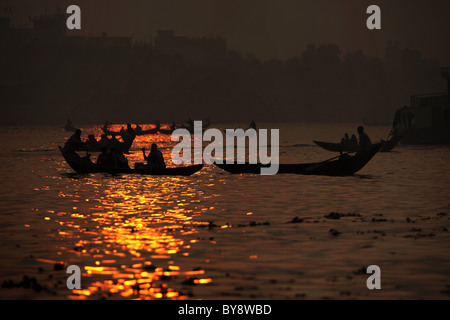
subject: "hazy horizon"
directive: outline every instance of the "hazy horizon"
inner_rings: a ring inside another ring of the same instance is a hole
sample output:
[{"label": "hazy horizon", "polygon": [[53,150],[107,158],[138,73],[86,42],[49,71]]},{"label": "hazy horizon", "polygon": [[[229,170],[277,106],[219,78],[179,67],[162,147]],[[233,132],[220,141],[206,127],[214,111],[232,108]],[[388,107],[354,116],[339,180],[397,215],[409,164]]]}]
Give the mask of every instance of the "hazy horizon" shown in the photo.
[{"label": "hazy horizon", "polygon": [[[447,92],[447,82],[441,77],[439,67],[450,66],[450,42],[446,40],[445,30],[450,30],[450,1],[376,1],[357,0],[341,1],[322,0],[311,2],[288,0],[275,1],[233,0],[225,2],[216,0],[168,1],[145,0],[123,1],[18,0],[14,1],[0,0],[0,15],[9,17],[14,28],[31,28],[33,23],[28,18],[65,11],[70,3],[81,7],[81,29],[67,32],[70,36],[94,37],[106,33],[111,38],[91,38],[93,43],[79,37],[65,38],[60,31],[53,33],[44,28],[34,32],[9,30],[2,20],[0,63],[3,72],[0,76],[1,124],[58,124],[70,117],[76,123],[122,122],[149,123],[156,120],[172,122],[193,118],[219,122],[242,121],[349,122],[366,120],[373,123],[386,123],[392,120],[395,110],[409,104],[411,95]],[[128,42],[113,37],[132,37],[134,41],[154,42],[157,30],[173,30],[176,36],[197,37],[223,37],[227,42],[182,41],[176,45],[132,48]],[[381,7],[381,30],[368,30],[366,9],[371,3]]]},{"label": "hazy horizon", "polygon": [[[447,15],[450,10],[450,2],[443,0],[428,1],[420,0],[413,1],[399,0],[394,2],[385,0],[379,1],[355,0],[343,1],[321,0],[310,2],[290,0],[273,1],[233,0],[225,2],[216,0],[171,1],[142,0],[126,1],[111,0],[92,1],[42,0],[38,1],[20,0],[0,0],[0,8],[3,16],[10,16],[12,24],[17,28],[31,26],[29,17],[47,13],[65,12],[68,5],[77,3],[82,9],[82,30],[70,33],[95,37],[106,31],[108,35],[133,37],[134,41],[151,41],[159,29],[175,30],[176,34],[190,37],[199,36],[221,36],[227,39],[229,49],[252,55],[261,60],[279,59],[284,60],[298,55],[310,44],[338,44],[344,54],[361,49],[366,56],[383,57],[385,41],[399,41],[401,46],[422,52],[425,58],[436,58],[444,65],[450,65],[450,44],[441,33],[450,30],[450,20]],[[366,8],[372,4],[378,4],[381,9],[382,30],[367,30],[366,25]],[[11,5],[10,15],[6,8]]]}]

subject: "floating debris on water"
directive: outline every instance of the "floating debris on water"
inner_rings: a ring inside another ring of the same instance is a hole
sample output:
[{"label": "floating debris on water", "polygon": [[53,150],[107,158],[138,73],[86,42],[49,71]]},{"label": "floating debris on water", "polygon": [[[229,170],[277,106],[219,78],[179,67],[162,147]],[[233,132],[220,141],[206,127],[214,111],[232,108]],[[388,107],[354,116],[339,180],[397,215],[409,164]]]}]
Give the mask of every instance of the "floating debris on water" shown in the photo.
[{"label": "floating debris on water", "polygon": [[329,232],[330,234],[336,237],[341,234],[343,234],[335,229],[330,229]]},{"label": "floating debris on water", "polygon": [[330,219],[340,219],[342,217],[361,217],[361,215],[357,213],[345,213],[347,214],[335,212],[332,212],[324,216],[325,218]]},{"label": "floating debris on water", "polygon": [[384,218],[376,219],[378,218],[372,218],[372,222],[387,222],[388,220]]},{"label": "floating debris on water", "polygon": [[10,288],[8,289],[15,288],[20,288],[31,289],[35,291],[36,292],[40,292],[44,290],[47,290],[47,288],[38,283],[38,282],[35,277],[32,277],[24,276],[21,282],[15,282],[12,280],[5,280],[2,284],[2,288]]},{"label": "floating debris on water", "polygon": [[253,227],[254,226],[266,225],[270,225],[270,222],[266,221],[267,222],[258,223],[254,221],[251,221],[249,224],[249,226]]},{"label": "floating debris on water", "polygon": [[435,234],[434,233],[430,233],[428,234],[423,234],[409,235],[405,235],[404,238],[412,238],[416,239],[423,238],[435,237]]},{"label": "floating debris on water", "polygon": [[64,264],[62,263],[55,263],[54,266],[54,270],[57,271],[63,270],[63,268]]},{"label": "floating debris on water", "polygon": [[145,265],[143,268],[144,270],[153,272],[154,271],[155,271],[157,267],[155,265],[151,264],[152,265]]},{"label": "floating debris on water", "polygon": [[304,221],[304,219],[300,218],[298,216],[294,218],[290,221],[287,223],[303,223]]},{"label": "floating debris on water", "polygon": [[366,267],[362,266],[364,267],[360,267],[362,268],[355,270],[357,271],[353,271],[353,272],[354,275],[358,275],[367,274],[367,270]]}]

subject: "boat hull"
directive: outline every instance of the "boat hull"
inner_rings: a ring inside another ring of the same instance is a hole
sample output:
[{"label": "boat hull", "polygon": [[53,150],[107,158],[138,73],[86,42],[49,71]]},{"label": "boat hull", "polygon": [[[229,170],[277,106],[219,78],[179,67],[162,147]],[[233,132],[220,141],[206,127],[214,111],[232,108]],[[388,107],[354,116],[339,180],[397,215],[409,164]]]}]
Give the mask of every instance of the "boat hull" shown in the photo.
[{"label": "boat hull", "polygon": [[335,143],[319,141],[313,141],[315,144],[319,146],[328,151],[337,152],[356,152],[358,148],[358,145],[353,144],[339,143]]},{"label": "boat hull", "polygon": [[204,164],[181,167],[177,167],[161,169],[147,169],[143,166],[134,169],[128,168],[109,168],[101,167],[93,163],[89,158],[85,157],[76,159],[65,153],[61,147],[59,148],[65,160],[70,167],[76,172],[81,174],[94,173],[126,174],[154,175],[185,176],[189,176],[201,170]]},{"label": "boat hull", "polygon": [[[358,145],[351,144],[345,143],[335,143],[319,141],[313,141],[315,144],[328,151],[335,152],[358,152]],[[379,152],[390,152],[399,142],[402,138],[402,136],[392,136],[389,140],[380,142],[382,146]]]},{"label": "boat hull", "polygon": [[[362,169],[373,157],[381,148],[381,144],[374,144],[366,151],[353,156],[345,155],[340,156],[339,159],[316,163],[294,164],[280,164],[277,174],[291,174],[314,175],[339,176],[345,176],[352,175]],[[242,174],[247,173],[256,174],[260,174],[262,168],[271,166],[270,165],[256,164],[251,164],[247,163],[243,164],[216,164],[216,166],[228,172],[235,174]]]},{"label": "boat hull", "polygon": [[398,135],[399,136],[395,136],[391,137],[391,139],[382,142],[382,146],[380,150],[380,152],[389,152],[402,140],[402,136]]},{"label": "boat hull", "polygon": [[[125,142],[115,141],[111,141],[105,146],[109,149],[115,148],[123,152],[124,153],[128,153],[131,148],[134,141],[134,138],[133,140],[123,141]],[[103,145],[99,142],[95,143],[88,142],[87,144],[87,151],[90,152],[100,152],[102,148]],[[75,151],[86,151],[86,150],[78,149]]]}]

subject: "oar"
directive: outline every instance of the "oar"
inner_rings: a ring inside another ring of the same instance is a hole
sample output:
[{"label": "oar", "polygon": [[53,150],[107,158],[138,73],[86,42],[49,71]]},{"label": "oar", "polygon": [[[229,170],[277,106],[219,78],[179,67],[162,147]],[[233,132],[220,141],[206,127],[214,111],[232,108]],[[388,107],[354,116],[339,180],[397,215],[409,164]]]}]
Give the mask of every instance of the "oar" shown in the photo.
[{"label": "oar", "polygon": [[384,142],[384,144],[382,139],[381,138],[380,142],[382,145],[383,148],[385,144],[389,142],[391,136],[394,137],[393,130],[392,128],[391,131],[389,133],[387,138]]},{"label": "oar", "polygon": [[85,145],[86,149],[86,158],[89,158],[88,148],[88,144],[86,141]]},{"label": "oar", "polygon": [[310,171],[315,169],[330,161],[338,158],[344,155],[350,155],[348,154],[352,153],[356,151],[351,151],[344,153],[340,153],[340,155],[334,157],[323,161],[319,163],[314,164],[310,166],[305,169],[306,171]]}]

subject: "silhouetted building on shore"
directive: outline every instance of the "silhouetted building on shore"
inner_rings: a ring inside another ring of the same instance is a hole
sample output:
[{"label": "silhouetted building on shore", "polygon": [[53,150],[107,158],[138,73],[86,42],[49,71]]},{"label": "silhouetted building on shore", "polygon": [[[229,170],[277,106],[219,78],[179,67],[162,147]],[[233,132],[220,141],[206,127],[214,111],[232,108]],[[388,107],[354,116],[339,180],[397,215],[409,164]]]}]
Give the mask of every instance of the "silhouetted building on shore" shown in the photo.
[{"label": "silhouetted building on shore", "polygon": [[108,49],[122,48],[126,48],[130,49],[132,45],[132,37],[115,37],[107,36],[105,32],[100,36],[85,37],[83,36],[72,36],[67,34],[66,22],[67,16],[66,14],[55,13],[55,14],[40,15],[39,17],[29,17],[32,24],[32,28],[15,28],[10,26],[10,19],[6,17],[0,18],[0,32],[1,42],[7,45],[11,48],[42,47],[64,47],[68,49],[80,47]]},{"label": "silhouetted building on shore", "polygon": [[154,40],[155,49],[162,53],[174,56],[180,56],[185,59],[189,63],[193,63],[211,58],[222,58],[226,56],[227,48],[226,39],[219,37],[209,37],[191,38],[184,36],[175,36],[174,31],[172,30],[158,30],[157,35]]},{"label": "silhouetted building on shore", "polygon": [[[250,55],[244,56],[238,52],[228,50],[226,39],[219,37],[190,37],[177,35],[173,30],[158,30],[153,42],[134,42],[131,37],[110,36],[105,33],[95,36],[82,36],[76,31],[68,31],[66,25],[67,14],[56,13],[32,18],[30,28],[11,27],[9,18],[0,18],[0,97],[2,113],[0,123],[61,123],[70,116],[77,124],[102,122],[106,119],[113,122],[178,121],[190,118],[210,118],[216,121],[246,121],[251,118],[257,121],[360,121],[365,118],[372,122],[391,121],[392,114],[398,106],[406,104],[412,92],[431,92],[440,86],[441,80],[436,75],[440,66],[437,60],[423,59],[419,51],[401,48],[396,44],[387,45],[385,58],[365,56],[361,50],[343,54],[337,44],[311,45],[298,55],[286,60],[261,61]],[[420,98],[422,105],[426,98]]]},{"label": "silhouetted building on shore", "polygon": [[435,93],[416,95],[411,96],[410,107],[406,106],[396,111],[393,126],[394,133],[403,136],[402,141],[407,144],[450,144],[450,101],[449,97],[450,93],[450,68],[441,68],[441,76],[447,79],[448,93]]}]

